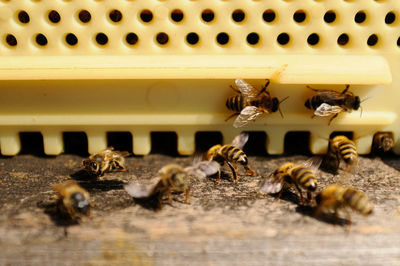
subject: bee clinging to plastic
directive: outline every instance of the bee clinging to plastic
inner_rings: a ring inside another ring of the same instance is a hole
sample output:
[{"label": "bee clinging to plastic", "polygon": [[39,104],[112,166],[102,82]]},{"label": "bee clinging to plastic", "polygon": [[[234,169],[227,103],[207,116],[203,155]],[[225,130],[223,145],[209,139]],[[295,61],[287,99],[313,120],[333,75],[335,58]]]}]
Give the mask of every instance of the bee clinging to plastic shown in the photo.
[{"label": "bee clinging to plastic", "polygon": [[317,94],[310,98],[306,100],[305,105],[308,109],[314,110],[314,115],[311,117],[318,116],[329,116],[333,115],[330,119],[328,124],[330,124],[333,119],[337,117],[339,113],[344,112],[350,112],[353,110],[359,110],[361,102],[359,96],[355,96],[352,92],[348,91],[350,86],[346,84],[346,88],[342,92],[338,92],[333,90],[322,90],[314,89],[308,86],[307,87],[312,90],[316,92]]},{"label": "bee clinging to plastic", "polygon": [[105,172],[110,172],[114,170],[119,171],[127,171],[125,164],[125,157],[130,155],[130,153],[126,151],[114,151],[114,147],[109,147],[106,149],[101,151],[94,154],[90,155],[88,159],[84,159],[82,163],[86,171],[91,174],[98,176],[103,176]]},{"label": "bee clinging to plastic", "polygon": [[270,93],[266,90],[270,82],[269,79],[261,90],[258,89],[248,83],[242,79],[236,79],[235,82],[238,91],[232,87],[233,91],[234,90],[240,93],[234,96],[229,97],[226,101],[226,107],[230,110],[236,112],[227,119],[228,120],[234,116],[238,115],[233,125],[236,128],[241,127],[247,124],[251,121],[255,121],[257,118],[263,114],[279,111],[283,117],[279,107],[282,102],[288,98],[288,97],[280,101],[275,97],[271,97]]},{"label": "bee clinging to plastic", "polygon": [[[237,167],[235,165],[236,163],[242,165],[246,171],[246,174],[256,176],[257,174],[248,167],[248,159],[246,155],[242,150],[243,147],[246,143],[248,139],[249,135],[247,133],[243,133],[237,136],[236,136],[231,145],[215,145],[209,149],[206,155],[207,160],[212,160],[218,162],[222,166],[226,163],[230,168],[232,172],[232,179],[236,184],[238,181],[237,173],[236,171]],[[218,185],[221,181],[221,169],[219,169],[219,174]]]},{"label": "bee clinging to plastic", "polygon": [[315,174],[321,163],[321,159],[316,157],[308,160],[302,164],[286,163],[281,166],[275,170],[272,174],[266,177],[261,183],[260,189],[262,192],[274,194],[279,193],[277,199],[281,197],[283,190],[294,186],[298,192],[300,196],[301,203],[304,204],[304,200],[302,190],[305,190],[307,193],[307,199],[310,203],[312,199],[312,192],[315,192],[317,185],[317,178]]},{"label": "bee clinging to plastic", "polygon": [[218,163],[211,161],[196,161],[193,165],[184,168],[178,165],[174,164],[167,165],[160,169],[157,176],[151,185],[143,185],[131,182],[123,187],[128,193],[128,194],[137,199],[156,197],[158,204],[158,209],[161,209],[162,205],[162,199],[167,194],[169,203],[172,204],[172,192],[185,193],[185,203],[190,204],[189,198],[190,188],[189,176],[195,176],[201,178],[214,174],[218,171],[219,167]]},{"label": "bee clinging to plastic", "polygon": [[58,200],[57,204],[59,209],[61,213],[69,215],[72,220],[76,220],[83,216],[90,216],[90,197],[88,192],[74,181],[70,180],[63,183],[54,185],[52,187],[54,191],[58,192]]},{"label": "bee clinging to plastic", "polygon": [[336,136],[329,141],[329,149],[328,153],[330,153],[333,155],[330,157],[336,157],[336,163],[337,169],[332,169],[333,172],[336,172],[338,170],[341,160],[345,161],[346,166],[345,171],[353,174],[356,172],[358,164],[358,156],[357,149],[355,143],[344,135]]},{"label": "bee clinging to plastic", "polygon": [[394,146],[394,141],[393,134],[390,132],[379,132],[375,134],[373,140],[372,151],[376,153],[379,152],[387,152],[391,150]]}]

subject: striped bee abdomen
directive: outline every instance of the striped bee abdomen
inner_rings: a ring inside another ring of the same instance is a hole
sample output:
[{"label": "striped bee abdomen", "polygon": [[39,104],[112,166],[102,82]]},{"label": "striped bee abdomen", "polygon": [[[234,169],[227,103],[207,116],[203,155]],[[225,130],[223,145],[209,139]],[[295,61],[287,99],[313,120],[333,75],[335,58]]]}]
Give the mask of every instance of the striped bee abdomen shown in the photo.
[{"label": "striped bee abdomen", "polygon": [[359,212],[362,214],[367,215],[371,213],[373,207],[367,196],[363,193],[359,191],[355,190],[351,188],[347,188],[343,193],[343,199],[345,203],[354,210]]},{"label": "striped bee abdomen", "polygon": [[246,102],[243,96],[240,94],[241,95],[237,95],[227,98],[226,103],[226,107],[230,110],[240,113],[240,111],[246,107]]},{"label": "striped bee abdomen", "polygon": [[220,152],[227,161],[239,163],[243,165],[247,165],[248,161],[246,154],[240,149],[232,145],[226,145],[222,147]]},{"label": "striped bee abdomen", "polygon": [[311,191],[315,191],[317,186],[317,181],[315,176],[311,170],[303,166],[297,166],[289,170],[289,173],[298,185],[299,185],[307,190]]},{"label": "striped bee abdomen", "polygon": [[355,146],[353,142],[349,140],[350,141],[341,142],[339,145],[339,149],[341,156],[342,154],[343,159],[346,163],[350,164],[356,161],[358,156],[357,155],[357,151]]}]

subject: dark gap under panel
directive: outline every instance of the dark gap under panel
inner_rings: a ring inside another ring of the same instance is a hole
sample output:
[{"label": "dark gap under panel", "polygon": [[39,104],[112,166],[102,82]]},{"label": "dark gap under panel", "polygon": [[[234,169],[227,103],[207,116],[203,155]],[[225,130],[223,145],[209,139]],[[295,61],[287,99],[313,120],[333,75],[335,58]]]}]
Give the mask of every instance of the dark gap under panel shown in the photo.
[{"label": "dark gap under panel", "polygon": [[107,142],[108,147],[112,146],[115,150],[122,151],[127,151],[132,154],[133,145],[132,134],[129,132],[107,132]]},{"label": "dark gap under panel", "polygon": [[256,131],[252,132],[245,132],[249,134],[249,138],[243,149],[245,151],[246,155],[259,156],[266,156],[267,154],[266,147],[267,135],[265,132],[259,131]]},{"label": "dark gap under panel", "polygon": [[179,155],[177,149],[177,134],[174,132],[151,132],[151,154],[163,154],[173,156],[177,156]]},{"label": "dark gap under panel", "polygon": [[195,135],[195,149],[196,153],[204,153],[208,151],[208,149],[217,144],[221,144],[223,139],[221,132],[214,131],[216,132],[197,132]]},{"label": "dark gap under panel", "polygon": [[43,135],[39,132],[22,132],[20,133],[19,133],[21,144],[21,149],[20,154],[31,154],[41,156],[45,156],[44,149]]},{"label": "dark gap under panel", "polygon": [[85,132],[63,132],[64,152],[64,153],[69,154],[75,154],[83,156],[87,156],[89,155],[88,150],[88,141]]},{"label": "dark gap under panel", "polygon": [[284,144],[285,155],[311,155],[310,148],[310,133],[301,131],[295,132],[288,132],[285,137]]},{"label": "dark gap under panel", "polygon": [[336,132],[332,132],[330,135],[330,139],[334,138],[335,137],[340,135],[344,135],[345,136],[351,140],[353,139],[353,132],[351,131],[334,131]]}]

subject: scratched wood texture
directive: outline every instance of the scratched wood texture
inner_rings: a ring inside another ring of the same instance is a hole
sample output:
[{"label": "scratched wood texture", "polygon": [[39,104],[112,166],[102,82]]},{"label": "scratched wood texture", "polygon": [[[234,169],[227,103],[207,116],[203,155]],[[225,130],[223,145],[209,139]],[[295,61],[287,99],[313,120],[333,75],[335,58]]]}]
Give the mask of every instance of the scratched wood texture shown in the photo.
[{"label": "scratched wood texture", "polygon": [[[193,159],[189,157],[173,157],[155,154],[147,156],[127,158],[127,165],[130,171],[125,173],[111,173],[98,180],[87,180],[80,170],[82,157],[75,155],[63,155],[55,157],[46,157],[27,155],[0,158],[0,265],[220,265],[400,265],[400,159],[396,157],[379,158],[361,157],[358,173],[348,181],[350,185],[365,192],[374,204],[374,213],[368,218],[352,213],[353,225],[349,228],[343,225],[344,221],[340,219],[337,225],[331,217],[314,218],[314,207],[300,206],[296,193],[288,191],[278,200],[271,196],[258,193],[257,188],[262,176],[267,175],[283,162],[291,161],[298,162],[308,157],[302,156],[273,157],[269,156],[250,156],[250,166],[261,175],[254,177],[241,175],[238,186],[230,181],[228,168],[224,169],[226,174],[218,187],[215,176],[205,180],[192,179],[191,205],[185,205],[183,195],[174,195],[173,205],[165,204],[162,210],[156,212],[150,208],[151,204],[136,202],[123,190],[123,184],[130,181],[148,182],[163,165],[170,163],[189,165]],[[76,179],[91,193],[93,205],[93,219],[83,219],[79,224],[68,224],[54,212],[54,200],[51,185],[72,178]],[[320,171],[319,189],[336,182],[338,177]]]}]

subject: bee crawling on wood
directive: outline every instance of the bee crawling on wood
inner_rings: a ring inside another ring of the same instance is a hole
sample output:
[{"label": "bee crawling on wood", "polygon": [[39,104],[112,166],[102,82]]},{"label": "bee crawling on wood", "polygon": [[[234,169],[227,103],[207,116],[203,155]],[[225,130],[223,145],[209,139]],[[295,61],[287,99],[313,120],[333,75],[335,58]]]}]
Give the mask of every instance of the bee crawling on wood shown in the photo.
[{"label": "bee crawling on wood", "polygon": [[90,155],[88,159],[84,159],[82,163],[86,171],[91,174],[98,176],[103,176],[105,172],[109,172],[114,170],[121,171],[128,171],[125,166],[125,157],[130,155],[130,153],[126,151],[114,151],[114,147],[108,147],[108,148],[97,153]]},{"label": "bee crawling on wood", "polygon": [[314,115],[311,117],[318,116],[328,116],[333,115],[330,119],[328,125],[332,122],[333,119],[337,117],[339,113],[344,112],[350,112],[353,110],[359,110],[361,102],[359,96],[354,96],[353,93],[348,91],[350,86],[346,84],[346,87],[341,93],[333,90],[320,90],[314,89],[308,86],[306,87],[318,93],[316,95],[306,100],[305,105],[308,109],[314,110]]},{"label": "bee crawling on wood", "polygon": [[272,113],[278,111],[282,114],[279,107],[282,102],[288,98],[288,97],[280,101],[275,97],[271,97],[270,93],[266,90],[270,82],[269,79],[261,90],[257,89],[242,79],[236,79],[235,82],[238,90],[237,90],[231,86],[233,90],[239,92],[240,94],[233,96],[229,97],[226,101],[226,107],[230,110],[234,111],[235,113],[229,117],[226,121],[235,116],[238,115],[233,125],[236,128],[241,127],[245,125],[251,121],[255,121],[260,115],[267,113]]},{"label": "bee crawling on wood", "polygon": [[123,188],[133,197],[138,199],[145,198],[156,197],[158,201],[158,209],[161,209],[162,197],[167,194],[169,203],[172,204],[172,192],[181,192],[185,193],[185,203],[190,204],[189,197],[190,189],[189,176],[195,176],[200,178],[204,178],[217,172],[220,167],[218,163],[211,161],[200,161],[196,160],[191,166],[184,168],[175,164],[169,164],[160,169],[152,185],[147,185],[147,186],[136,183],[130,183]]},{"label": "bee crawling on wood", "polygon": [[356,190],[352,188],[346,188],[336,185],[330,185],[321,192],[317,194],[316,199],[317,205],[316,216],[318,216],[322,213],[326,213],[333,212],[337,219],[338,210],[342,209],[346,211],[349,223],[351,223],[350,216],[348,211],[348,207],[349,208],[357,212],[366,216],[372,213],[373,206],[369,199],[363,192]]},{"label": "bee crawling on wood", "polygon": [[356,171],[358,164],[358,155],[356,147],[354,142],[345,136],[344,135],[336,136],[329,141],[329,149],[324,161],[325,165],[324,167],[333,173],[337,173],[338,168],[339,170],[340,162],[343,160],[346,165],[345,171],[349,173],[354,174]]},{"label": "bee crawling on wood", "polygon": [[376,153],[379,152],[387,152],[391,150],[394,146],[394,141],[393,134],[390,132],[379,132],[375,134],[373,140],[372,151]]},{"label": "bee crawling on wood", "polygon": [[[231,145],[215,145],[209,149],[206,155],[207,160],[212,160],[218,162],[222,166],[226,163],[230,168],[232,172],[232,180],[236,183],[238,182],[237,171],[236,173],[237,167],[233,164],[237,163],[242,165],[246,171],[246,174],[256,176],[257,174],[248,167],[248,159],[246,155],[242,150],[243,147],[247,141],[249,136],[247,133],[243,133],[237,136],[236,136]],[[221,169],[219,169],[219,174],[218,185],[221,181]]]},{"label": "bee crawling on wood", "polygon": [[317,178],[315,174],[321,163],[321,159],[316,157],[315,157],[308,160],[302,164],[286,163],[281,166],[275,170],[272,174],[268,176],[261,182],[260,189],[262,192],[274,194],[279,193],[278,198],[280,198],[283,190],[288,188],[294,186],[298,192],[300,196],[301,203],[304,204],[304,200],[302,190],[305,190],[307,193],[307,199],[310,203],[312,198],[312,192],[316,191],[317,185]]},{"label": "bee crawling on wood", "polygon": [[90,216],[90,197],[88,192],[74,181],[73,180],[69,180],[63,183],[57,184],[52,186],[53,190],[58,193],[58,200],[57,205],[60,212],[69,216],[72,220],[76,220],[83,216]]}]

